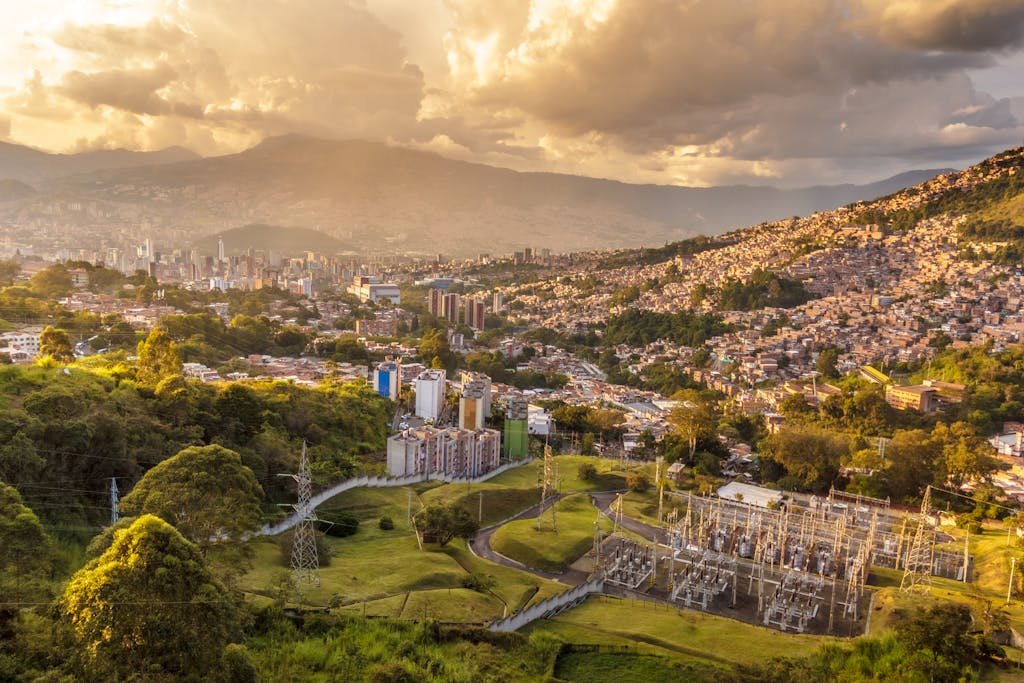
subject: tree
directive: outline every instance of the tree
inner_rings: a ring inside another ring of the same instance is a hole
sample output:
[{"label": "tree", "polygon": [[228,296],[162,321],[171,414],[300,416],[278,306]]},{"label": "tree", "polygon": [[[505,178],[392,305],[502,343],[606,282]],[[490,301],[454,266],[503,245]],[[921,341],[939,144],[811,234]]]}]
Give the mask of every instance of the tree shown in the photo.
[{"label": "tree", "polygon": [[952,489],[957,490],[965,483],[972,481],[987,481],[995,471],[999,469],[999,463],[994,450],[983,438],[978,435],[973,425],[965,422],[956,422],[951,425],[938,425],[933,433],[936,438],[944,442],[942,453],[940,476]]},{"label": "tree", "polygon": [[149,385],[156,385],[164,378],[181,373],[182,365],[177,346],[163,328],[155,327],[144,340],[140,341],[137,347],[138,365],[138,379],[141,383]]},{"label": "tree", "polygon": [[0,624],[14,616],[16,609],[8,609],[6,605],[23,601],[33,601],[48,597],[47,579],[55,559],[52,541],[44,531],[38,519],[32,510],[23,504],[21,497],[17,490],[0,482]]},{"label": "tree", "polygon": [[237,542],[259,527],[261,503],[263,492],[252,470],[244,465],[238,453],[217,445],[202,447],[188,447],[149,470],[121,502],[120,510],[127,515],[153,514],[174,525],[188,539],[205,551],[216,542],[225,541]]},{"label": "tree", "polygon": [[476,533],[479,527],[475,518],[466,510],[460,506],[449,504],[432,504],[427,506],[414,516],[414,521],[417,528],[424,536],[431,537],[443,547],[453,539],[457,537],[468,539]]},{"label": "tree", "polygon": [[828,432],[815,428],[805,428],[787,427],[761,441],[760,450],[771,459],[783,466],[802,488],[817,491],[826,491],[839,475],[840,464],[849,451],[849,445],[845,439]]},{"label": "tree", "polygon": [[112,545],[100,556],[73,575],[64,593],[61,610],[82,647],[83,658],[95,675],[145,679],[210,680],[221,669],[224,647],[233,637],[238,611],[226,588],[210,573],[198,548],[167,523],[153,515],[146,515],[116,534]]},{"label": "tree", "polygon": [[66,331],[52,326],[47,326],[40,335],[40,356],[45,357],[49,357],[60,363],[71,363],[75,358],[72,344]]},{"label": "tree", "polygon": [[689,463],[692,464],[697,448],[698,441],[703,439],[714,438],[718,421],[718,417],[714,404],[693,390],[682,391],[681,403],[669,414],[669,422],[674,426],[677,433],[688,445],[689,451]]},{"label": "tree", "polygon": [[896,432],[885,448],[885,468],[882,472],[881,476],[886,493],[895,501],[909,502],[917,499],[929,484],[935,483],[935,475],[942,453],[942,441],[922,430],[902,430]]},{"label": "tree", "polygon": [[837,367],[838,357],[838,349],[833,346],[827,346],[819,352],[815,365],[816,371],[826,378],[834,379],[839,376]]}]

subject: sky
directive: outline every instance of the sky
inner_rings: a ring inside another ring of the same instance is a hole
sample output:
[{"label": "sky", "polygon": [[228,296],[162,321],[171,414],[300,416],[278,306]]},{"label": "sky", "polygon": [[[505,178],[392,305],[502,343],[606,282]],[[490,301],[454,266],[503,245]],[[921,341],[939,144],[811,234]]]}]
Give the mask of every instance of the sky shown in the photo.
[{"label": "sky", "polygon": [[961,167],[1002,149],[1024,144],[1024,0],[137,0],[35,0],[0,3],[0,139],[62,153],[108,148],[152,150],[180,144],[204,155],[235,153],[269,136],[293,132],[334,139],[363,138],[434,151],[449,157],[523,170],[554,171],[640,182],[701,186],[740,183],[791,186],[871,181],[914,168]]}]

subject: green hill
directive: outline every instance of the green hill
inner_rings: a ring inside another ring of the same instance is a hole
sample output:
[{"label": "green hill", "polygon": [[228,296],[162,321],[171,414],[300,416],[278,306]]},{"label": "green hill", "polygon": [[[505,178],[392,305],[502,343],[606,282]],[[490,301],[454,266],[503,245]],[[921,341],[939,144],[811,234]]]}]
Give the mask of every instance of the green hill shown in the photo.
[{"label": "green hill", "polygon": [[195,248],[208,254],[217,254],[218,239],[224,239],[225,251],[228,255],[244,253],[250,247],[257,250],[272,250],[287,256],[297,256],[307,251],[313,251],[331,254],[347,251],[349,246],[339,240],[315,229],[282,227],[263,224],[250,224],[205,237],[194,243]]}]

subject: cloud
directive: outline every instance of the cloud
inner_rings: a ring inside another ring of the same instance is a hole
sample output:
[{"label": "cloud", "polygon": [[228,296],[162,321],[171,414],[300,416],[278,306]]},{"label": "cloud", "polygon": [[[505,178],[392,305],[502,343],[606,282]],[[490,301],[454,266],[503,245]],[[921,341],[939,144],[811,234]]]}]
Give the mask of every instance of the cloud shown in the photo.
[{"label": "cloud", "polygon": [[[35,49],[42,67],[3,100],[2,109],[18,138],[76,149],[122,145],[148,149],[180,143],[205,153],[235,151],[268,135],[295,132],[328,137],[386,140],[524,170],[557,170],[652,182],[690,183],[761,181],[883,168],[935,157],[948,160],[974,157],[1018,142],[1023,134],[1021,102],[979,93],[967,73],[990,66],[1022,46],[1024,10],[1020,0],[649,0],[641,4],[624,0],[430,0],[402,15],[402,0],[166,0],[157,14],[133,25],[70,22],[25,36],[25,50]],[[430,62],[422,69],[406,48],[412,46]]]},{"label": "cloud", "polygon": [[415,129],[425,85],[422,71],[407,62],[401,36],[383,24],[356,0],[269,0],[256,5],[238,0],[197,0],[167,5],[165,14],[140,26],[63,24],[51,39],[76,67],[48,80],[37,74],[3,102],[6,111],[41,122],[74,119],[80,130],[72,144],[77,148],[92,144],[108,146],[125,140],[140,148],[153,148],[169,140],[168,131],[177,131],[207,154],[232,150],[268,135],[296,132],[336,137],[409,138]]},{"label": "cloud", "polygon": [[946,50],[964,52],[1005,49],[1019,47],[1024,41],[1024,5],[1018,0],[872,0],[867,4],[873,13],[879,35],[888,41],[924,50]]}]

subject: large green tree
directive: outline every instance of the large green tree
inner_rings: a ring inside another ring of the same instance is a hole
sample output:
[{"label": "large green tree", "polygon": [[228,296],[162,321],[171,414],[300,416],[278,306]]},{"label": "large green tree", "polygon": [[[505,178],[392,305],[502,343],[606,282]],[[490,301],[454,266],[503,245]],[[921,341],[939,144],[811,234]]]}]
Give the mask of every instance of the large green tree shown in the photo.
[{"label": "large green tree", "polygon": [[700,440],[714,437],[719,419],[714,403],[703,396],[696,390],[684,390],[676,394],[680,404],[669,414],[669,422],[674,427],[677,434],[687,445],[689,452],[688,461],[692,463]]},{"label": "large green tree", "polygon": [[218,445],[188,447],[149,470],[121,502],[120,510],[127,515],[153,514],[176,526],[183,535],[204,550],[218,542],[238,542],[258,527],[260,520],[260,504],[263,492],[252,470],[244,465],[238,453]]},{"label": "large green tree", "polygon": [[138,364],[138,379],[142,384],[155,385],[168,376],[180,374],[182,369],[182,363],[176,345],[164,329],[157,327],[152,329],[147,337],[139,343],[137,348]]},{"label": "large green tree", "polygon": [[72,344],[68,333],[64,330],[51,326],[47,326],[40,335],[40,356],[45,357],[49,357],[60,363],[68,363],[74,360],[74,353]]},{"label": "large green tree", "polygon": [[48,597],[47,579],[54,564],[53,545],[33,511],[24,504],[17,490],[0,482],[0,623],[13,616],[15,612],[5,606],[14,603],[35,601]]},{"label": "large green tree", "polygon": [[414,518],[417,529],[423,534],[432,538],[443,547],[456,537],[468,538],[474,535],[479,527],[472,514],[460,506],[448,504],[431,504],[422,509]]},{"label": "large green tree", "polygon": [[111,546],[72,577],[64,593],[61,608],[82,648],[83,665],[92,675],[132,680],[218,680],[225,645],[232,639],[238,620],[238,607],[228,591],[210,572],[199,549],[165,521],[147,514],[116,534]]},{"label": "large green tree", "polygon": [[830,432],[811,427],[787,427],[763,440],[758,449],[768,458],[782,465],[790,476],[794,478],[790,483],[806,490],[825,491],[834,483],[838,476],[841,462],[849,452],[849,444],[847,440]]}]

